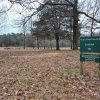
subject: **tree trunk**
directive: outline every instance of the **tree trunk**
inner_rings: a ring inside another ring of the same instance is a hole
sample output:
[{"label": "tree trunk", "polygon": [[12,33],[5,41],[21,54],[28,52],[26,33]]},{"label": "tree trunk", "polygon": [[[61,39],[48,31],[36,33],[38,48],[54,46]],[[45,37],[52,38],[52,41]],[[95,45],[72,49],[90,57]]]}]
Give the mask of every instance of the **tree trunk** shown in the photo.
[{"label": "tree trunk", "polygon": [[34,37],[32,35],[32,44],[33,50],[35,48],[34,43]]},{"label": "tree trunk", "polygon": [[73,48],[73,44],[72,40],[70,40],[71,44],[70,49],[71,47],[71,51]]},{"label": "tree trunk", "polygon": [[94,34],[93,33],[93,27],[94,21],[92,19],[91,28],[91,38]]},{"label": "tree trunk", "polygon": [[52,51],[52,38],[50,37],[49,41],[50,39],[50,47]]},{"label": "tree trunk", "polygon": [[37,48],[39,49],[40,48],[39,45],[39,39],[37,35]]},{"label": "tree trunk", "polygon": [[56,32],[55,36],[56,44],[56,50],[60,50],[59,43],[59,36]]},{"label": "tree trunk", "polygon": [[45,48],[45,35],[44,37],[44,50]]},{"label": "tree trunk", "polygon": [[78,41],[79,37],[78,24],[78,15],[77,6],[78,0],[74,0],[73,13],[73,50],[77,50],[78,48]]},{"label": "tree trunk", "polygon": [[26,32],[25,27],[25,25],[23,25],[23,31],[24,35],[23,40],[24,49],[26,49],[26,37],[25,30]]}]

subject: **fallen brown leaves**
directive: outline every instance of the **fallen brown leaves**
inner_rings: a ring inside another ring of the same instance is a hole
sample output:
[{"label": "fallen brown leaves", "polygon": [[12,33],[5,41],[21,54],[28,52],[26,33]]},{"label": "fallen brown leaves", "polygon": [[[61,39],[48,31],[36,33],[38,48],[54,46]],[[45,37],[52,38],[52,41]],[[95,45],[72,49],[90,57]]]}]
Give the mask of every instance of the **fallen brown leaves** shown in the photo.
[{"label": "fallen brown leaves", "polygon": [[47,50],[1,50],[0,53],[0,100],[100,100],[100,82],[97,76],[98,73],[97,64],[92,63],[88,63],[84,64],[85,77],[80,75],[79,76],[80,72],[79,51],[75,51],[65,50],[59,51],[51,50],[53,51]]}]

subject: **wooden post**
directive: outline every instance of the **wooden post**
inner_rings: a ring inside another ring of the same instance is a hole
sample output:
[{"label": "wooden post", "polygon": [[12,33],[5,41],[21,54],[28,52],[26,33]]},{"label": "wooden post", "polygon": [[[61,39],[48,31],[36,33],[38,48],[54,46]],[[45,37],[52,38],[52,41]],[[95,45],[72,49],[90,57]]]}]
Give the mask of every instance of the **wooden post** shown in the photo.
[{"label": "wooden post", "polygon": [[24,33],[23,41],[24,49],[26,49],[26,34],[25,30],[26,32],[25,28],[25,24],[23,24],[23,35]]},{"label": "wooden post", "polygon": [[79,35],[79,31],[78,28],[79,30],[78,25],[78,17],[79,17],[78,13],[78,9],[77,4],[78,6],[78,0],[74,0],[73,13],[73,50],[77,50],[78,48],[78,43]]},{"label": "wooden post", "polygon": [[99,70],[98,75],[100,80],[100,62],[99,64]]},{"label": "wooden post", "polygon": [[83,75],[83,62],[79,62],[81,63],[80,66],[80,75]]}]

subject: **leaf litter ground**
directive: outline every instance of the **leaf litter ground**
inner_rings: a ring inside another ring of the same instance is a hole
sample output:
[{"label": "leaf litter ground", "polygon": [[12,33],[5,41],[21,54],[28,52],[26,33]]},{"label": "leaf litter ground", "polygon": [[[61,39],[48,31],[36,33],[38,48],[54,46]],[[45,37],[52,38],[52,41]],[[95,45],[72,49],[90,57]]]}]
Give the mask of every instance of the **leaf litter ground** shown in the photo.
[{"label": "leaf litter ground", "polygon": [[56,51],[54,50],[2,50],[4,49],[0,50],[0,100],[100,100],[100,81],[98,77],[98,64],[92,63],[86,62],[88,63],[84,63],[84,76],[80,76],[80,64],[79,51],[65,50]]}]

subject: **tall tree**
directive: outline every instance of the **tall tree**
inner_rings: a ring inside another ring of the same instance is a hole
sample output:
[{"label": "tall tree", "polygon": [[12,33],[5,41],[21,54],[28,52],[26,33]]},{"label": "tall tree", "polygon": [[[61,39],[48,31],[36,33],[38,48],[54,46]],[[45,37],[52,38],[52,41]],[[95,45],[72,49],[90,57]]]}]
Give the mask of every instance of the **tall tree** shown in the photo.
[{"label": "tall tree", "polygon": [[[44,4],[40,4],[42,3],[38,1],[40,0],[26,0],[28,1],[22,0],[9,0],[12,2],[20,4],[21,6],[26,8],[27,9],[31,12],[33,11],[33,13],[31,13],[27,16],[26,15],[25,19],[27,18],[26,22],[23,24],[26,24],[29,19],[43,9],[46,5],[50,5],[51,4],[55,6],[54,12],[56,12],[57,7],[61,8],[59,7],[61,7],[62,4],[64,6],[65,4],[68,5],[73,8],[73,49],[78,49],[78,41],[79,33],[78,28],[79,30],[78,23],[78,19],[79,15],[84,15],[85,17],[86,19],[86,17],[92,20],[92,22],[91,26],[94,26],[93,23],[94,25],[94,22],[100,23],[99,16],[100,18],[100,1],[98,0],[79,0],[81,1],[75,0],[45,0]],[[97,9],[97,10],[94,11],[95,12],[97,13],[94,13],[95,16],[93,16],[93,11],[93,9],[92,9],[87,10],[90,4],[91,6],[92,4],[92,8],[94,8],[93,7]],[[57,30],[58,32],[59,28],[56,23],[53,27],[55,27],[56,30],[55,35],[56,33],[57,32],[58,34]],[[38,2],[38,6],[40,6],[34,10],[34,3],[37,2]],[[60,15],[62,15],[61,11],[62,13],[61,9],[57,10],[57,13],[59,13],[60,11]],[[58,15],[54,17],[56,19],[57,18],[59,19],[61,17],[58,18]],[[91,29],[91,34],[92,32],[94,27],[92,28]],[[97,2],[96,4],[95,6],[95,2]],[[57,38],[59,37],[56,35]],[[56,20],[54,21],[59,21],[57,20]],[[59,39],[57,39],[58,42]]]},{"label": "tall tree", "polygon": [[[66,10],[68,12],[69,11],[69,7],[65,5],[61,6],[61,5],[52,6],[54,5],[47,5],[47,6],[43,8],[43,10],[39,13],[40,23],[41,21],[41,26],[42,30],[49,31],[51,31],[48,33],[52,34],[51,33],[54,35],[56,42],[56,50],[59,50],[60,49],[59,44],[59,42],[60,38],[58,38],[62,35],[61,32],[69,31],[68,30],[68,28],[65,29],[65,27],[69,25],[69,23],[68,25],[69,21],[67,17],[69,15],[66,15]],[[55,0],[52,2],[57,3],[58,3],[58,0]],[[43,29],[44,28],[46,29]]]}]

